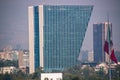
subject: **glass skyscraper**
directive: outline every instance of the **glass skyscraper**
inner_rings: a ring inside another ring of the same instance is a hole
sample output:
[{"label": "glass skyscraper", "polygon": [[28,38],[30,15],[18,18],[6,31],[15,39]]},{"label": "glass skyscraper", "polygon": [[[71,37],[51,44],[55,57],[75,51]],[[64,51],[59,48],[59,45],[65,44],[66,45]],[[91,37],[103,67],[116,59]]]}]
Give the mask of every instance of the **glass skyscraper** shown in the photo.
[{"label": "glass skyscraper", "polygon": [[44,70],[50,72],[48,71],[57,70],[63,70],[69,67],[71,67],[78,64],[78,58],[82,44],[82,43],[84,39],[86,30],[88,26],[88,23],[90,19],[91,13],[93,9],[93,6],[89,5],[41,5],[37,6],[31,6],[28,8],[29,18],[29,44],[30,62],[30,73],[34,72],[36,68],[43,67]]}]

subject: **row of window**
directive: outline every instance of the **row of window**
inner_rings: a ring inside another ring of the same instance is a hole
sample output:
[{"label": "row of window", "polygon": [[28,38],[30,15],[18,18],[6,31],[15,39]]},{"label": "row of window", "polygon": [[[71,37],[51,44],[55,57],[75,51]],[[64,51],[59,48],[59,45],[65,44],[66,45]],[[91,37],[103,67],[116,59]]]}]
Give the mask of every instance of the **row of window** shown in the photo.
[{"label": "row of window", "polygon": [[[77,64],[78,63],[77,59],[79,55],[83,40],[85,35],[85,31],[86,31],[89,19],[91,14],[92,8],[92,6],[51,6],[45,5],[43,9],[44,17],[43,15],[44,19],[43,33],[44,39],[44,48],[43,46],[44,52],[44,68],[47,69],[63,69]],[[38,7],[34,7],[34,23],[35,29],[34,27],[35,36],[34,34],[35,42],[35,46],[34,44],[35,50],[35,66],[38,67],[39,65],[40,60],[39,57],[39,38],[40,33],[39,30],[39,14],[42,14],[37,10],[39,10]]]}]

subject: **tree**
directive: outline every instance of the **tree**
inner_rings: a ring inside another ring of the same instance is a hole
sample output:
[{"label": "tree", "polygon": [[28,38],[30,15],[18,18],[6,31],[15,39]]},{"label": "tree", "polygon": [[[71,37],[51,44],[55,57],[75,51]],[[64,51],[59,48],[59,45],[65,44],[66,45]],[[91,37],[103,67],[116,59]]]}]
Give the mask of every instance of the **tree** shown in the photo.
[{"label": "tree", "polygon": [[5,73],[4,77],[3,75],[3,80],[12,80],[11,76],[7,73]]},{"label": "tree", "polygon": [[18,68],[18,61],[16,60],[0,60],[0,67],[13,66],[17,68]]},{"label": "tree", "polygon": [[115,71],[113,75],[114,75],[115,80],[120,80],[120,65],[118,65],[115,67]]},{"label": "tree", "polygon": [[41,76],[39,75],[43,72],[44,72],[42,67],[40,67],[36,69],[35,72],[34,74],[33,72],[32,79],[38,79],[39,80]]}]

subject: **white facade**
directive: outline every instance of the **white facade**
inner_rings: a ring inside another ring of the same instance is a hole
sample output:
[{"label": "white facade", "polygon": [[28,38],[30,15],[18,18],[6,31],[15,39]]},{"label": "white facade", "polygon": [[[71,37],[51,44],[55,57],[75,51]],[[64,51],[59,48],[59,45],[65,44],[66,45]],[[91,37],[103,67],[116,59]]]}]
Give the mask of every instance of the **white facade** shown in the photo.
[{"label": "white facade", "polygon": [[39,20],[40,18],[39,23],[39,28],[40,36],[39,34],[40,42],[39,40],[40,44],[39,42],[40,47],[39,51],[40,49],[40,57],[39,55],[40,59],[40,66],[43,67],[44,67],[44,65],[43,61],[44,63],[43,59],[44,61],[43,56],[43,44],[44,46],[43,42],[44,44],[43,40],[44,42],[43,37],[43,28],[44,24],[43,26],[44,21],[43,18],[44,20],[43,16],[44,18],[43,9],[43,5],[39,5],[39,14],[40,12],[39,16]]},{"label": "white facade", "polygon": [[41,73],[41,80],[62,80],[62,73]]},{"label": "white facade", "polygon": [[95,71],[98,71],[103,70],[107,75],[108,71],[108,65],[106,63],[102,63],[97,65],[96,64]]},{"label": "white facade", "polygon": [[16,68],[12,66],[8,67],[4,67],[0,68],[0,73],[6,74],[4,73],[9,73],[9,74],[13,72]]},{"label": "white facade", "polygon": [[[35,66],[34,62],[35,64],[34,58],[35,60],[34,55],[35,57],[34,52],[35,54],[34,47],[34,40],[35,42],[34,37],[35,37],[34,34],[35,34],[34,31],[34,23],[35,25],[34,16],[34,6],[30,6],[28,9],[29,17],[29,61],[30,73],[33,73],[35,70],[34,64]],[[43,22],[44,24],[43,20],[44,22],[43,17],[43,5],[39,5],[38,8],[39,8],[38,12],[39,11],[38,13],[40,13],[39,16],[39,33],[40,31],[39,36],[39,43],[40,41],[39,45],[41,46],[39,46],[40,56],[39,54],[40,60],[40,67],[44,67],[44,65],[43,61],[44,63],[43,59],[44,61],[43,56]]]},{"label": "white facade", "polygon": [[33,44],[34,40],[34,23],[33,19],[34,21],[33,11],[33,7],[29,7],[28,11],[29,15],[29,61],[30,73],[33,73],[34,71],[34,65],[33,67],[34,63],[34,42]]}]

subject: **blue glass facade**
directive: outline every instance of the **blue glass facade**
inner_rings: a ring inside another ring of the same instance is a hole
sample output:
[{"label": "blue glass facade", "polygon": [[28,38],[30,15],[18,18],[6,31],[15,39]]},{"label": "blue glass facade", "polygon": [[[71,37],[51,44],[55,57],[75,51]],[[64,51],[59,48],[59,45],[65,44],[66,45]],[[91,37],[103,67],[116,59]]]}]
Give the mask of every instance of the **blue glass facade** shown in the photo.
[{"label": "blue glass facade", "polygon": [[[82,44],[83,40],[84,40],[85,34],[88,24],[88,23],[90,19],[91,13],[93,9],[93,6],[89,6],[71,5],[53,5],[55,6],[49,5],[43,5],[43,21],[44,19],[43,28],[43,35],[44,45],[43,49],[44,65],[44,70],[46,71],[59,70],[63,70],[69,67],[71,67],[78,64],[78,58]],[[40,66],[39,61],[40,61],[39,56],[39,36],[40,35],[39,30],[39,19],[38,14],[42,14],[37,12],[38,8],[39,7],[34,7],[34,14],[35,32],[35,43],[34,48],[35,46],[35,63],[36,67]]]},{"label": "blue glass facade", "polygon": [[39,10],[38,6],[35,6],[34,9],[34,52],[35,50],[34,55],[35,59],[34,57],[35,64],[34,62],[35,68],[35,69],[39,67],[40,66],[39,62],[40,64],[40,59],[39,54],[40,56],[39,51],[39,15],[38,8]]},{"label": "blue glass facade", "polygon": [[88,24],[89,19],[90,19],[92,9],[92,5],[91,7],[89,6],[44,6],[44,68],[46,71],[55,70],[62,70],[66,68],[70,67],[77,64],[78,60],[77,59],[79,55],[82,44],[85,34]]},{"label": "blue glass facade", "polygon": [[93,27],[93,43],[94,57],[94,62],[98,63],[106,61],[105,60],[105,56],[103,48],[104,44],[105,32],[104,34],[105,29],[105,25],[102,23],[98,24],[94,24]]}]

